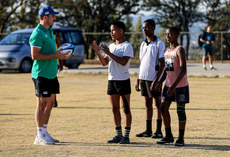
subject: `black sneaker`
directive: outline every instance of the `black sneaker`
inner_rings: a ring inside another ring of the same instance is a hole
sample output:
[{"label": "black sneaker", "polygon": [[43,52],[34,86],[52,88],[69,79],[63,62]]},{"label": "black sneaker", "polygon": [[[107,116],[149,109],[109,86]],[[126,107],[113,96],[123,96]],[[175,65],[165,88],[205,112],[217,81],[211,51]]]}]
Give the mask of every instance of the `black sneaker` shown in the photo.
[{"label": "black sneaker", "polygon": [[179,140],[179,139],[175,142],[175,146],[184,146],[185,144],[184,145],[184,140]]},{"label": "black sneaker", "polygon": [[155,132],[152,137],[153,138],[162,138],[163,136],[162,132]]},{"label": "black sneaker", "polygon": [[121,141],[123,137],[121,136],[117,136],[113,137],[114,138],[110,140],[106,143],[120,143],[120,141]]},{"label": "black sneaker", "polygon": [[136,134],[136,137],[151,137],[152,136],[152,132],[148,132],[146,131],[138,134]]},{"label": "black sneaker", "polygon": [[120,144],[129,144],[130,142],[129,138],[127,137],[123,137],[121,141],[120,140]]},{"label": "black sneaker", "polygon": [[166,137],[164,138],[159,141],[157,141],[157,144],[161,144],[172,143],[174,142],[174,138],[172,137]]}]

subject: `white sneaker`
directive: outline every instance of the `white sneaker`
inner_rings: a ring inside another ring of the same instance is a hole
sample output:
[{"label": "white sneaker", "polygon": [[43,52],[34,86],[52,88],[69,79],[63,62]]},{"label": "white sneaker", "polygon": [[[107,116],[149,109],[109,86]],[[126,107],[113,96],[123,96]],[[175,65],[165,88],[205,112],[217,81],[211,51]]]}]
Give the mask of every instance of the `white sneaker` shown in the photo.
[{"label": "white sneaker", "polygon": [[44,137],[40,137],[36,136],[34,143],[34,144],[39,145],[54,145],[55,143],[50,140],[46,140]]},{"label": "white sneaker", "polygon": [[49,134],[48,134],[44,137],[55,143],[58,143],[60,141],[56,139],[55,139]]}]

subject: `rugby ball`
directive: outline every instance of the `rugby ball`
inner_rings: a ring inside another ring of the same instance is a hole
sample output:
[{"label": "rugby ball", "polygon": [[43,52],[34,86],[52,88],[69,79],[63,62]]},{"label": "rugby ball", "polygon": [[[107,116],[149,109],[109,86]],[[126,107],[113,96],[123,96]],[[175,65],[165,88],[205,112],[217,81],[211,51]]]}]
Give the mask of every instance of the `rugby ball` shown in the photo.
[{"label": "rugby ball", "polygon": [[69,43],[65,43],[61,45],[60,46],[58,49],[58,50],[62,49],[61,52],[63,54],[67,54],[69,56],[73,55],[75,47],[73,44]]}]

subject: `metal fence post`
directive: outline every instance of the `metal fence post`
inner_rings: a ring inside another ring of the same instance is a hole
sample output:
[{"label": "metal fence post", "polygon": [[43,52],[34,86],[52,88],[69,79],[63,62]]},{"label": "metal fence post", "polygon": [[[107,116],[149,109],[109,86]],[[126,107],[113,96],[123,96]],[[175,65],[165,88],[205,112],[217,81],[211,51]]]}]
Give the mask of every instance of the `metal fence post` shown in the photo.
[{"label": "metal fence post", "polygon": [[223,32],[221,30],[221,63],[223,63]]}]

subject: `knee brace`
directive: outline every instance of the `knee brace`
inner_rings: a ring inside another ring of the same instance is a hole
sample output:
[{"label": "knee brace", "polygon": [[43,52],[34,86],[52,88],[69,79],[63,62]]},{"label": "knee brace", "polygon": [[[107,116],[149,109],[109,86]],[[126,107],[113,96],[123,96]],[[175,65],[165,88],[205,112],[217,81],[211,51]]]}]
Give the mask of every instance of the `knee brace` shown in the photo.
[{"label": "knee brace", "polygon": [[185,106],[177,106],[177,112],[179,120],[179,122],[186,122],[186,115],[185,110]]}]

